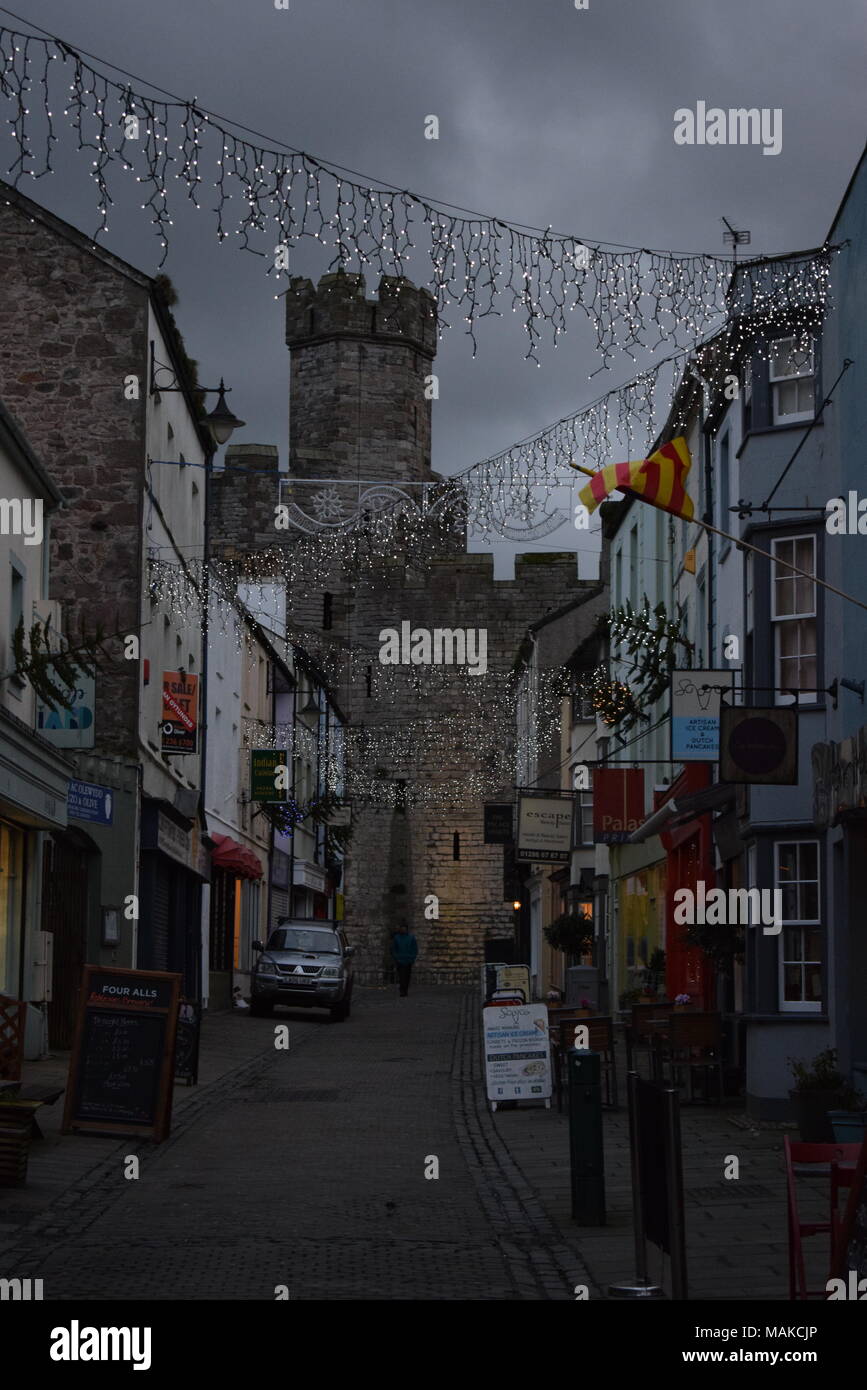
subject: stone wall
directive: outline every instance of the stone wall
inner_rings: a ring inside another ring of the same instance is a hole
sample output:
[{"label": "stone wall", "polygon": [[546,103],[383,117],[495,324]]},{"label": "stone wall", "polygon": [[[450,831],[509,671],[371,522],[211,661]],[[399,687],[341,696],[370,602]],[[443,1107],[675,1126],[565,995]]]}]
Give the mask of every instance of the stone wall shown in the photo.
[{"label": "stone wall", "polygon": [[[483,844],[483,802],[512,797],[514,780],[514,723],[502,748],[496,789],[490,785],[491,767],[484,748],[463,745],[457,736],[435,755],[384,768],[390,780],[406,777],[423,787],[458,778],[466,789],[447,805],[353,806],[353,837],[344,882],[347,930],[358,951],[359,978],[378,981],[389,965],[388,946],[397,921],[405,915],[420,942],[419,977],[442,982],[477,980],[487,939],[514,937],[514,911],[503,897],[503,849]],[[366,300],[361,276],[325,276],[315,291],[310,281],[295,281],[287,299],[287,341],[292,349],[290,469],[291,477],[435,481],[430,465],[430,402],[425,399],[425,379],[431,372],[437,332],[431,297],[404,282],[381,281],[378,301]],[[514,580],[494,581],[492,555],[466,553],[462,538],[432,563],[331,574],[332,628],[322,631],[322,592],[290,595],[290,616],[298,625],[357,657],[351,669],[345,660],[333,690],[351,725],[399,727],[411,718],[435,717],[442,727],[464,708],[461,678],[432,695],[415,692],[412,669],[400,668],[397,692],[367,694],[365,666],[379,670],[380,631],[410,622],[413,627],[486,629],[488,671],[508,673],[531,624],[574,600],[582,603],[570,630],[586,636],[605,603],[597,584],[578,580],[575,553],[518,556]],[[215,551],[225,539],[240,547],[273,528],[276,480],[244,479],[230,464],[214,492],[212,532]],[[439,918],[425,919],[425,898],[432,893],[439,899]],[[280,531],[271,540],[291,547],[292,532]],[[471,780],[486,777],[484,791]]]},{"label": "stone wall", "polygon": [[[81,620],[109,631],[139,631],[144,444],[147,389],[149,281],[5,185],[0,198],[0,298],[3,328],[0,349],[0,394],[68,504],[55,512],[51,520],[50,597],[62,601],[66,630],[73,645]],[[96,744],[104,754],[136,758],[139,663],[122,660],[122,642],[112,644],[111,696],[96,694]],[[124,377],[139,375],[140,399],[124,399]]]},{"label": "stone wall", "polygon": [[339,273],[322,277],[316,290],[309,280],[293,280],[286,298],[286,340],[291,350],[289,473],[296,477],[434,481],[430,468],[431,402],[425,398],[424,377],[431,373],[436,347],[436,317],[433,297],[404,280],[382,276],[376,300],[366,299],[364,276]]}]

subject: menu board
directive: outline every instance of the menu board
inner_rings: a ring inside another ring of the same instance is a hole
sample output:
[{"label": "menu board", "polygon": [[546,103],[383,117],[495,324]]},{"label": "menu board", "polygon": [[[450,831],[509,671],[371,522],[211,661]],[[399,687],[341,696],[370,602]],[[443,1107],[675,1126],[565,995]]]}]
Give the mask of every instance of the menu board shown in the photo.
[{"label": "menu board", "polygon": [[63,1125],[64,1133],[72,1130],[139,1135],[161,1141],[169,1134],[180,983],[180,975],[86,966],[71,1060]]},{"label": "menu board", "polygon": [[493,1109],[500,1103],[517,1099],[537,1099],[550,1100],[552,1086],[548,1032],[548,1013],[544,1004],[488,1004],[483,1009],[484,1049],[488,1099],[493,1103]]}]

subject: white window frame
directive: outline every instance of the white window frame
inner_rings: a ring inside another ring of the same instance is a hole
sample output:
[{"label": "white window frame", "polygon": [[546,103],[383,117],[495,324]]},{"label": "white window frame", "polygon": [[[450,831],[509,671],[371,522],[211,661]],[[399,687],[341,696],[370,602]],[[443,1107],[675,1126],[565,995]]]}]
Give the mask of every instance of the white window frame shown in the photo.
[{"label": "white window frame", "polygon": [[[573,849],[588,849],[594,846],[593,827],[593,795],[592,783],[590,788],[576,790],[575,795],[576,799],[574,823]],[[589,813],[589,838],[584,838],[585,822],[585,813]]]},{"label": "white window frame", "polygon": [[[818,839],[806,838],[802,839],[786,839],[773,842],[773,867],[774,887],[780,890],[784,885],[780,882],[779,865],[781,848],[792,846],[814,846],[816,851],[816,888],[819,916],[814,919],[805,918],[783,919],[778,941],[778,1008],[781,1013],[822,1013],[823,999],[812,1001],[803,1000],[793,1001],[785,999],[785,936],[787,928],[805,931],[818,929],[821,933],[822,877],[821,843]],[[823,954],[817,962],[821,971],[825,964],[823,940]],[[814,881],[797,879],[797,884]],[[800,964],[806,964],[805,958]]]},{"label": "white window frame", "polygon": [[[783,623],[813,620],[816,648],[815,656],[817,685],[819,678],[819,660],[818,643],[819,635],[815,577],[817,568],[817,545],[815,533],[805,533],[796,535],[773,538],[771,544],[772,564],[770,578],[770,618],[773,636],[773,656],[774,666],[775,704],[787,705],[792,703],[792,696],[782,690],[779,631]],[[813,598],[811,611],[782,614],[776,613],[777,585],[778,570],[783,578],[789,577],[793,583],[800,577],[792,571],[784,571],[777,563],[777,549],[783,545],[795,545],[802,540],[810,540],[812,549]],[[797,706],[818,704],[819,691],[798,692]]]},{"label": "white window frame", "polygon": [[[774,358],[783,356],[794,348],[799,341],[794,335],[771,342],[769,354],[769,380],[772,396],[772,420],[774,425],[795,423],[814,419],[815,413],[815,352],[811,345],[808,365],[804,370],[786,373],[774,371]],[[813,404],[810,410],[781,415],[778,406],[778,386],[789,382],[810,379],[813,383]]]}]

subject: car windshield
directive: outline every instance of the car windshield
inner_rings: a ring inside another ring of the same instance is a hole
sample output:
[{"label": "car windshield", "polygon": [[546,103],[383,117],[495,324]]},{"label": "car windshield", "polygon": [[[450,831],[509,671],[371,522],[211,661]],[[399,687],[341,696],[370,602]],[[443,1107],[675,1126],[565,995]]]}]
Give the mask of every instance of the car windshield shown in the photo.
[{"label": "car windshield", "polygon": [[320,929],[310,929],[295,927],[279,928],[272,932],[268,942],[268,950],[289,951],[316,954],[340,954],[339,938],[332,932]]}]

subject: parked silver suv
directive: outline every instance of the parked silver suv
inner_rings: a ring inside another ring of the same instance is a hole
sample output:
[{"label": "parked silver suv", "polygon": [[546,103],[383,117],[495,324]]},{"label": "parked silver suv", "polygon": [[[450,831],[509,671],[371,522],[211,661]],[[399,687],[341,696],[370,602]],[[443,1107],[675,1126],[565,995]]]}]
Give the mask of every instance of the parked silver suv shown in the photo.
[{"label": "parked silver suv", "polygon": [[282,919],[271,933],[266,946],[255,940],[253,950],[259,953],[251,978],[251,1011],[257,1015],[271,1015],[275,1003],[296,1007],[315,1007],[328,1009],[334,1022],[349,1018],[353,985],[352,957],[354,953],[338,923],[313,919],[288,919]]}]

